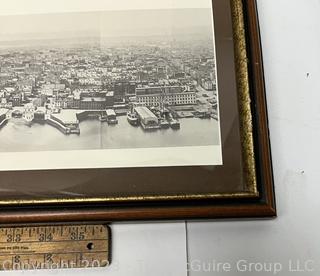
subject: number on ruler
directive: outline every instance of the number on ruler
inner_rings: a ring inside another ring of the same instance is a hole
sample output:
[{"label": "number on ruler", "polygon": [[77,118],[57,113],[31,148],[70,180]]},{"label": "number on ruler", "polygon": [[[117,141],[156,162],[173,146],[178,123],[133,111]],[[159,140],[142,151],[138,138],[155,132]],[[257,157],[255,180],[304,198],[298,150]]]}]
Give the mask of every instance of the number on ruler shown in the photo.
[{"label": "number on ruler", "polygon": [[84,240],[85,238],[85,233],[83,232],[78,232],[80,233],[75,232],[71,232],[70,235],[70,239],[73,240]]},{"label": "number on ruler", "polygon": [[21,235],[19,234],[14,235],[12,234],[8,234],[7,237],[7,242],[20,242],[21,240]]}]

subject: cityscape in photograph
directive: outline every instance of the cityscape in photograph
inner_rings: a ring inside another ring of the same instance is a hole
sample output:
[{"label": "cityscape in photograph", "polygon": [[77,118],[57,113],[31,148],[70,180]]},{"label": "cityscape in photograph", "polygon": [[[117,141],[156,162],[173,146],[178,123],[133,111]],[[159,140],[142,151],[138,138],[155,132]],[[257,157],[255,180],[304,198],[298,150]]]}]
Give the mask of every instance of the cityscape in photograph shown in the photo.
[{"label": "cityscape in photograph", "polygon": [[218,103],[213,40],[211,32],[204,35],[193,34],[178,36],[150,36],[115,39],[93,38],[51,40],[14,41],[2,43],[0,49],[0,137],[8,122],[18,122],[23,123],[31,128],[35,125],[47,125],[66,135],[82,135],[82,121],[91,120],[116,128],[139,128],[147,135],[151,132],[171,130],[178,131],[184,128],[183,119],[194,120],[196,125],[199,120],[218,121]]}]

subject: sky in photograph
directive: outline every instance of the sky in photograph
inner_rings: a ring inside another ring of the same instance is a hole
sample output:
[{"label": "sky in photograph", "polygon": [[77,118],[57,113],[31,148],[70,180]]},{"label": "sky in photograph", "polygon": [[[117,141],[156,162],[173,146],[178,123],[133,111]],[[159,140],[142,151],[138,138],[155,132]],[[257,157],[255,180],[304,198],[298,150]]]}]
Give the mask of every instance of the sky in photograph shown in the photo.
[{"label": "sky in photograph", "polygon": [[31,39],[58,38],[96,36],[105,37],[138,36],[165,35],[192,32],[210,31],[212,26],[212,12],[211,8],[186,8],[184,9],[164,9],[142,10],[128,10],[89,12],[46,14],[20,15],[0,16],[0,41],[22,40]]},{"label": "sky in photograph", "polygon": [[211,8],[211,0],[89,0],[46,0],[1,0],[1,4],[0,15],[27,14],[34,14],[70,12],[102,11],[103,10],[130,10],[135,9],[139,10],[144,9],[161,9],[184,8]]}]

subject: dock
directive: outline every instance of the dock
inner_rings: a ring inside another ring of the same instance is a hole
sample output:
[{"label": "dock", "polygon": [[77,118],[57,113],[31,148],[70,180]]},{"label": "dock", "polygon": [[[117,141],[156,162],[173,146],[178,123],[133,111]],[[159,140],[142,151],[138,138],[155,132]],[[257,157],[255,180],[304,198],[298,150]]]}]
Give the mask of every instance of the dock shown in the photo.
[{"label": "dock", "polygon": [[46,121],[48,124],[56,128],[62,132],[62,133],[66,134],[70,134],[70,129],[66,127],[57,121],[51,118],[48,118]]},{"label": "dock", "polygon": [[0,128],[1,128],[7,123],[8,119],[7,114],[8,116],[9,109],[7,109],[1,108],[0,111]]},{"label": "dock", "polygon": [[141,106],[143,107],[137,107],[136,106],[135,111],[139,119],[140,123],[144,130],[153,130],[158,129],[160,128],[159,121],[157,117],[149,108],[145,107]]},{"label": "dock", "polygon": [[56,127],[64,133],[67,134],[80,134],[79,121],[76,112],[73,111],[75,110],[63,110],[59,113],[55,114],[51,114],[50,118],[46,121],[50,124]]}]

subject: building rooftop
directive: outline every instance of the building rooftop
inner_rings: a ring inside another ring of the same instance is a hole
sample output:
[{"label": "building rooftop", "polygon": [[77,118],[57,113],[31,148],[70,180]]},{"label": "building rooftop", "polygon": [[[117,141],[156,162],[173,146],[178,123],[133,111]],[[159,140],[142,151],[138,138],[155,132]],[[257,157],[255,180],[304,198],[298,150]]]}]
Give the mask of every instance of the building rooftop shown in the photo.
[{"label": "building rooftop", "polygon": [[136,88],[136,93],[137,95],[152,94],[158,94],[167,93],[169,94],[180,93],[184,92],[184,88],[181,86],[158,86],[160,85],[156,86],[144,85],[146,86],[143,86]]},{"label": "building rooftop", "polygon": [[135,110],[138,114],[140,117],[147,118],[154,118],[158,119],[157,118],[147,107],[136,107]]},{"label": "building rooftop", "polygon": [[116,114],[114,110],[112,109],[107,109],[106,112],[107,115],[110,116],[116,116]]},{"label": "building rooftop", "polygon": [[84,97],[80,100],[86,102],[102,102],[106,101],[106,98],[102,97]]},{"label": "building rooftop", "polygon": [[60,120],[64,123],[77,123],[78,121],[77,117],[76,116],[76,111],[74,110],[61,110],[61,113],[56,114],[52,114],[52,117],[54,117]]}]

